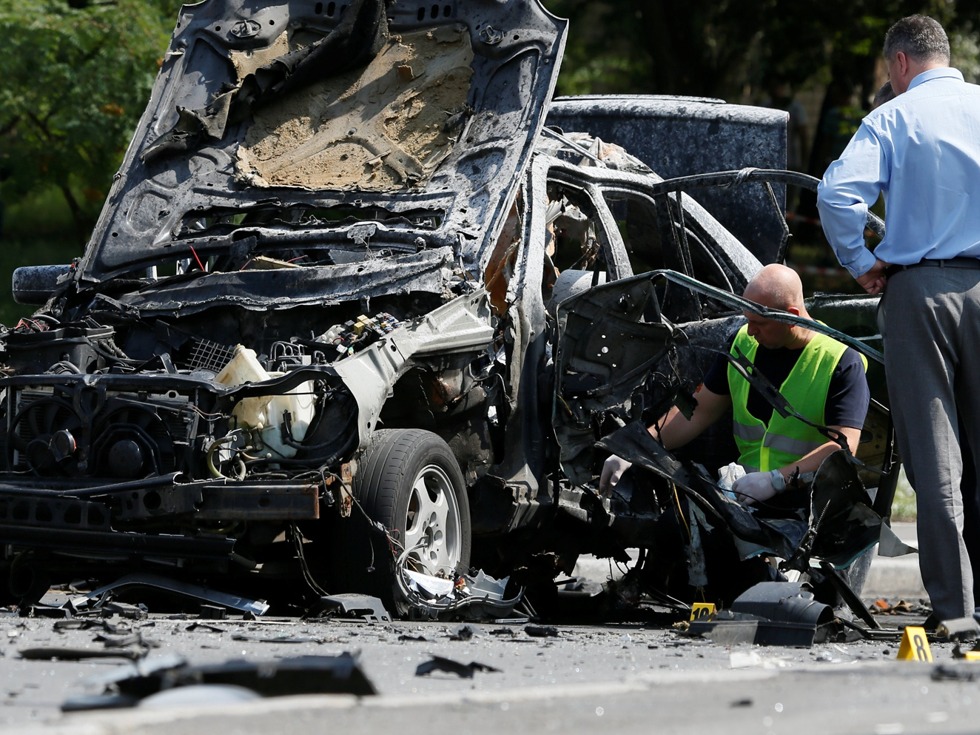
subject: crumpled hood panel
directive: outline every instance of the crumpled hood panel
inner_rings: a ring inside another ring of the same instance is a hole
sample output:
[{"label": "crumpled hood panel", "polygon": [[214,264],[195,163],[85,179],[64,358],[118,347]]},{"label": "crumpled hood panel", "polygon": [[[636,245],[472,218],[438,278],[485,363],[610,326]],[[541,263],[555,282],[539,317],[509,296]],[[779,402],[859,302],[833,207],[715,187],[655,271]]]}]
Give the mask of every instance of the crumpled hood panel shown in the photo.
[{"label": "crumpled hood panel", "polygon": [[207,0],[183,9],[150,100],[81,263],[78,280],[91,283],[136,270],[230,247],[238,228],[247,227],[259,234],[257,248],[263,250],[262,227],[280,243],[293,233],[306,239],[331,229],[354,209],[365,220],[377,211],[434,242],[461,241],[461,262],[476,276],[481,253],[493,243],[528,159],[556,80],[566,26],[535,2],[450,2],[438,4],[384,0],[361,0],[348,4],[255,0]]}]

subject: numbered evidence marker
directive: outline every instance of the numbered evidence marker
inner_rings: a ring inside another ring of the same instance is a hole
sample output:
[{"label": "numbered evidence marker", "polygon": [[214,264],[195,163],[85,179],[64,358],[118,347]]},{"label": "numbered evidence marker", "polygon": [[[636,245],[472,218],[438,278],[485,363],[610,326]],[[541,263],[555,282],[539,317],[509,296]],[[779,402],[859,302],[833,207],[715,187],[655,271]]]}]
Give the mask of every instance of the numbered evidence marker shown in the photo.
[{"label": "numbered evidence marker", "polygon": [[927,662],[932,662],[933,658],[924,627],[908,626],[904,628],[897,657],[898,660],[907,660]]},{"label": "numbered evidence marker", "polygon": [[691,621],[700,620],[708,620],[714,617],[716,611],[716,607],[714,603],[694,603],[692,607],[690,619]]}]

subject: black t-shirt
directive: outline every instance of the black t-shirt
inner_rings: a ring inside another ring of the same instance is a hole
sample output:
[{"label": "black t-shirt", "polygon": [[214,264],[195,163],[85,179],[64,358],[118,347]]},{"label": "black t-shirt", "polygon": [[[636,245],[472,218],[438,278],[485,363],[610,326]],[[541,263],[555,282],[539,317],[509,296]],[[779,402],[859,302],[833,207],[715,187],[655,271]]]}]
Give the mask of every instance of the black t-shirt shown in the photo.
[{"label": "black t-shirt", "polygon": [[[852,348],[848,348],[837,365],[831,378],[825,408],[825,425],[830,426],[840,426],[852,428],[862,428],[870,401],[870,392],[865,376],[865,370],[860,354]],[[758,370],[777,388],[781,386],[796,363],[802,351],[783,348],[772,350],[759,345],[754,362]],[[704,381],[705,388],[717,394],[730,395],[727,371],[729,363],[724,355],[718,355],[710,367]],[[773,408],[753,386],[749,393],[747,409],[751,415],[766,423],[771,419]]]}]

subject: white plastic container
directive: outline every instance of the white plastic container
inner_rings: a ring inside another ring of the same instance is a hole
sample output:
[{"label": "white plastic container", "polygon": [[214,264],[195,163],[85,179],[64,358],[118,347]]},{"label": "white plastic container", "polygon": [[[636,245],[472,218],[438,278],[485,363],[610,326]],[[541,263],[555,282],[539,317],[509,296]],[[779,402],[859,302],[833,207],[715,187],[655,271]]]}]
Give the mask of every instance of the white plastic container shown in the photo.
[{"label": "white plastic container", "polygon": [[[232,412],[239,425],[252,429],[258,432],[265,447],[279,456],[287,458],[296,455],[296,448],[283,442],[281,428],[286,410],[291,415],[291,431],[294,441],[300,441],[304,438],[315,413],[315,406],[312,381],[307,381],[284,394],[253,397],[240,400]],[[254,350],[237,345],[234,358],[214,378],[217,383],[228,386],[235,386],[250,383],[260,383],[277,376],[267,372],[258,360]]]}]

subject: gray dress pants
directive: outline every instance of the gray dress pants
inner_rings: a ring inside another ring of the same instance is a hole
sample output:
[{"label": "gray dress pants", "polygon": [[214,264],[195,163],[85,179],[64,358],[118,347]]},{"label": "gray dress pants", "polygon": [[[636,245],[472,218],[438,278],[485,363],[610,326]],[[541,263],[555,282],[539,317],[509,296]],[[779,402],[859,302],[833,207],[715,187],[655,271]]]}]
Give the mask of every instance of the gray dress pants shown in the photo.
[{"label": "gray dress pants", "polygon": [[964,494],[972,493],[974,503],[980,494],[975,480],[962,488],[964,455],[980,461],[980,260],[975,267],[964,268],[924,264],[890,275],[882,302],[886,372],[890,405],[897,433],[899,450],[916,497],[920,570],[936,616],[940,621],[974,614],[973,573],[963,536]]}]

